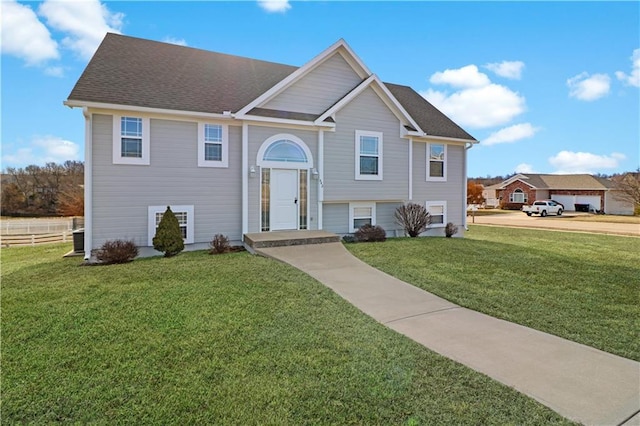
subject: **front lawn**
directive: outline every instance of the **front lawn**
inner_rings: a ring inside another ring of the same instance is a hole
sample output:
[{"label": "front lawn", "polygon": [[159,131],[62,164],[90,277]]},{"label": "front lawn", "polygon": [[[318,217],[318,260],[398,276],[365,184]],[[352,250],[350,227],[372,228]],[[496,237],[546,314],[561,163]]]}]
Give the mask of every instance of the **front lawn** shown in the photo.
[{"label": "front lawn", "polygon": [[640,238],[497,227],[471,226],[464,239],[447,238],[391,239],[383,243],[348,244],[346,248],[364,261],[396,277],[463,306],[631,359],[640,361]]},{"label": "front lawn", "polygon": [[324,286],[289,266],[245,253],[211,257],[204,252],[184,253],[174,258],[154,258],[106,267],[80,267],[78,258],[61,259],[69,245],[54,245],[31,248],[2,249],[2,321],[1,372],[2,394],[1,419],[5,424],[58,422],[116,424],[530,424],[566,423],[564,419],[535,401],[472,370],[440,356],[373,321]]}]

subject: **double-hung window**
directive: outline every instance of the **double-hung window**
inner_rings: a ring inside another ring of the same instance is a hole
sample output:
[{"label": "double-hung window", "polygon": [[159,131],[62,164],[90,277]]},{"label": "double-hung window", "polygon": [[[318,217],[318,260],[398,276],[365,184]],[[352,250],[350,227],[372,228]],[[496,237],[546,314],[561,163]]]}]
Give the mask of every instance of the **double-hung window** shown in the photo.
[{"label": "double-hung window", "polygon": [[429,143],[427,146],[427,175],[426,177],[427,181],[446,181],[447,172],[446,168],[447,146],[446,144]]},{"label": "double-hung window", "polygon": [[431,223],[429,227],[444,227],[447,222],[446,213],[446,201],[427,201],[425,206],[430,215],[431,219]]},{"label": "double-hung window", "polygon": [[[190,244],[194,242],[194,205],[172,205],[169,206],[176,217],[180,226],[181,233],[185,244]],[[161,206],[148,206],[148,245],[153,246],[153,240],[160,222],[167,208],[166,204]]]},{"label": "double-hung window", "polygon": [[522,190],[523,189],[517,188],[515,191],[510,194],[510,202],[517,203],[526,203],[528,200],[527,193]]},{"label": "double-hung window", "polygon": [[222,124],[202,123],[198,123],[198,167],[228,167],[228,126]]},{"label": "double-hung window", "polygon": [[376,225],[376,203],[366,202],[349,203],[349,232],[353,233],[361,227],[365,225]]},{"label": "double-hung window", "polygon": [[383,164],[383,134],[379,132],[364,131],[356,130],[355,135],[355,180],[382,180]]},{"label": "double-hung window", "polygon": [[141,117],[129,116],[113,116],[113,164],[125,164],[150,165],[149,144],[149,119]]}]

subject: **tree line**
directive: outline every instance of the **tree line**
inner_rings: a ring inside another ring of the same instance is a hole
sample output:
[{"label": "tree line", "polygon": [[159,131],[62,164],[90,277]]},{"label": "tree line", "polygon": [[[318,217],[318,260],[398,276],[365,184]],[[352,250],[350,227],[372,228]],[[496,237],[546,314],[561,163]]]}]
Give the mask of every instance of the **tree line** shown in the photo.
[{"label": "tree line", "polygon": [[50,162],[43,166],[31,165],[21,168],[8,167],[2,175],[1,196],[1,215],[6,216],[49,216],[53,215],[72,216],[82,216],[84,212],[84,163],[80,161],[66,161],[61,164]]}]

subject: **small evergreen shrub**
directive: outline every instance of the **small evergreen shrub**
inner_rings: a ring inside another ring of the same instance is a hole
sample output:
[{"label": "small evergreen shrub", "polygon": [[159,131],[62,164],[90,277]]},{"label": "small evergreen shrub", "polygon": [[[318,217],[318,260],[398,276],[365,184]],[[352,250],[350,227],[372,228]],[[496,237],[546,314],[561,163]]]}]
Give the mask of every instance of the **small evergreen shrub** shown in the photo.
[{"label": "small evergreen shrub", "polygon": [[352,243],[356,242],[356,238],[352,235],[345,235],[342,237],[342,241],[345,243]]},{"label": "small evergreen shrub", "polygon": [[445,231],[445,236],[448,238],[450,238],[458,232],[458,227],[451,222],[449,222],[446,224]]},{"label": "small evergreen shrub", "polygon": [[221,234],[216,234],[213,239],[209,244],[210,247],[209,254],[222,254],[230,251],[229,239],[225,236]]},{"label": "small evergreen shrub", "polygon": [[357,230],[354,235],[357,242],[381,242],[386,240],[386,232],[382,227],[378,226],[374,226],[367,224]]},{"label": "small evergreen shrub", "polygon": [[419,236],[422,232],[426,231],[427,227],[431,224],[431,217],[424,205],[413,203],[408,203],[397,208],[394,214],[394,217],[396,221],[404,230],[406,234],[413,238]]},{"label": "small evergreen shrub", "polygon": [[138,256],[138,249],[133,240],[125,241],[127,240],[111,240],[105,242],[97,252],[96,255],[97,260],[104,264],[121,264],[133,261]]},{"label": "small evergreen shrub", "polygon": [[154,249],[158,251],[163,252],[165,257],[171,257],[181,252],[184,248],[184,243],[179,223],[175,215],[168,206],[159,224],[155,235],[152,241]]}]

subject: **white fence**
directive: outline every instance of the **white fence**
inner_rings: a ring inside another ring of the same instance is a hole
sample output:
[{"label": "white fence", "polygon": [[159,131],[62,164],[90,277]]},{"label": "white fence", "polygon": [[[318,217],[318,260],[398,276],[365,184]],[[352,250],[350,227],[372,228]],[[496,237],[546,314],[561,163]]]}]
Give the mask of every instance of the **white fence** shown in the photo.
[{"label": "white fence", "polygon": [[84,222],[83,218],[75,217],[70,218],[43,218],[7,219],[3,218],[0,227],[0,235],[20,235],[43,234],[60,233],[80,228],[84,226]]},{"label": "white fence", "polygon": [[74,230],[84,227],[84,218],[80,217],[73,217],[71,218],[3,218],[0,222],[0,245],[3,247],[8,247],[16,245],[32,245],[48,243],[65,242],[69,242],[73,241],[72,236]]}]

